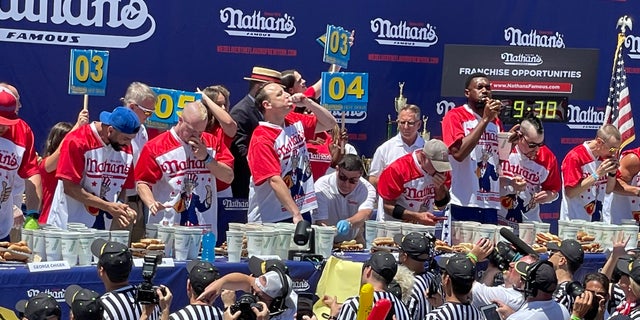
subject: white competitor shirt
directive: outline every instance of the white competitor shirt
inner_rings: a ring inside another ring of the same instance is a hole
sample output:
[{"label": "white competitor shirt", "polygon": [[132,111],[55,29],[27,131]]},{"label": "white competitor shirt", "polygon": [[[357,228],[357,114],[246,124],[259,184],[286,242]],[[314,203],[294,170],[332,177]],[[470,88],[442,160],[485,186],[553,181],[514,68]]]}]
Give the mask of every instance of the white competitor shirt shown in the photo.
[{"label": "white competitor shirt", "polygon": [[[412,145],[408,145],[403,141],[400,133],[399,133],[378,147],[375,152],[370,165],[369,174],[371,176],[375,176],[379,178],[381,173],[386,167],[399,158],[416,150],[423,149],[425,141],[419,134]],[[384,221],[385,217],[382,198],[379,198],[378,203],[378,212],[376,218],[377,221]]]},{"label": "white competitor shirt", "polygon": [[314,182],[311,170],[309,155],[306,146],[306,139],[311,139],[315,136],[316,116],[307,115],[290,112],[285,119],[285,128],[266,122],[260,122],[252,135],[247,156],[249,167],[251,172],[248,217],[248,222],[276,222],[292,218],[291,214],[281,204],[267,180],[272,177],[278,175],[283,179],[301,213],[305,213],[317,208],[316,195],[314,189]]},{"label": "white competitor shirt", "polygon": [[[333,173],[321,177],[314,185],[317,198],[318,208],[312,212],[312,217],[313,221],[322,220],[326,220],[327,224],[335,226],[338,221],[346,219],[352,216],[356,213],[361,210],[373,209],[376,197],[376,189],[365,179],[360,177],[359,182],[352,192],[344,196],[339,191],[337,185],[337,173]],[[353,240],[359,231],[352,228],[348,234],[344,235],[336,235],[333,242],[339,242]]]},{"label": "white competitor shirt", "polygon": [[[613,192],[605,195],[603,206],[602,222],[603,221],[609,224],[622,225],[622,219],[634,219],[635,217],[640,215],[640,198],[636,196],[631,196],[619,195]],[[621,157],[624,157],[628,155],[636,155],[640,160],[640,148],[635,148],[635,149],[624,151]],[[629,185],[637,187],[640,186],[640,171],[632,179]]]},{"label": "white competitor shirt", "polygon": [[563,194],[560,213],[560,220],[580,219],[588,221],[592,221],[592,215],[602,208],[602,203],[606,190],[606,185],[607,175],[602,175],[594,185],[572,199],[570,199],[566,196],[565,187],[574,187],[580,184],[580,181],[588,177],[595,172],[602,161],[594,157],[586,142],[575,147],[568,152],[562,163],[561,167],[563,182]]},{"label": "white competitor shirt", "polygon": [[[451,167],[451,204],[466,207],[474,207],[488,209],[500,209],[499,175],[498,132],[502,131],[501,121],[497,118],[488,124],[480,139],[468,157],[461,162],[449,155]],[[443,141],[449,149],[453,144],[457,143],[470,134],[472,130],[478,126],[482,118],[473,111],[467,104],[450,110],[445,115],[442,122]]]},{"label": "white competitor shirt", "polygon": [[[87,192],[109,202],[117,202],[122,189],[134,188],[133,174],[131,174],[133,157],[130,146],[125,146],[119,151],[114,150],[111,146],[104,143],[97,130],[95,121],[88,125],[83,126],[69,133],[62,142],[59,161],[56,173],[56,178],[60,179],[55,190],[47,223],[67,230],[67,223],[72,222],[84,223],[88,227],[93,227],[100,210],[97,208],[89,207],[65,194],[62,179],[78,184]],[[109,229],[112,220],[105,217],[105,229]]]},{"label": "white competitor shirt", "polygon": [[[435,187],[432,177],[422,169],[418,162],[416,153],[423,151],[417,150],[411,153],[401,157],[389,165],[381,174],[378,181],[378,192],[381,198],[388,201],[394,201],[408,210],[418,212],[433,212],[434,208],[435,194]],[[385,221],[401,221],[386,214]]]},{"label": "white competitor shirt", "polygon": [[529,158],[524,154],[520,152],[519,148],[516,144],[512,149],[508,161],[502,161],[501,165],[503,177],[512,179],[516,177],[522,177],[526,183],[526,189],[521,192],[516,192],[511,188],[502,188],[501,193],[501,207],[498,213],[498,220],[500,225],[507,225],[517,229],[518,227],[518,222],[529,222],[534,221],[541,222],[540,215],[540,204],[531,202],[535,194],[541,191],[553,191],[559,194],[561,187],[561,179],[556,157],[547,146],[541,146],[538,150],[536,156],[533,160]]},{"label": "white competitor shirt", "polygon": [[[137,169],[135,173],[136,182],[143,182],[148,184],[152,190],[155,200],[162,203],[170,208],[153,215],[149,214],[148,224],[158,223],[172,225],[180,223],[184,225],[186,219],[193,225],[209,225],[217,236],[217,197],[215,177],[207,167],[203,160],[198,160],[189,144],[180,139],[173,128],[149,141],[142,149]],[[233,168],[233,158],[227,146],[210,133],[204,132],[201,137],[205,144],[209,155],[221,163]],[[197,217],[197,221],[190,220],[183,216]]]}]

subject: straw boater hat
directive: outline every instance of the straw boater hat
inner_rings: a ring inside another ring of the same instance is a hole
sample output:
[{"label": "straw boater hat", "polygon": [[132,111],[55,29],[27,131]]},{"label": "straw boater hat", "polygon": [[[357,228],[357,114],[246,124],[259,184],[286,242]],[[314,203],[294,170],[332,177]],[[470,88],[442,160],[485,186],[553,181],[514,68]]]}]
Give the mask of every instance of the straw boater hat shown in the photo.
[{"label": "straw boater hat", "polygon": [[253,67],[251,77],[244,77],[244,81],[245,80],[260,82],[264,83],[269,82],[273,82],[281,85],[281,73],[277,71],[271,69],[259,67]]}]

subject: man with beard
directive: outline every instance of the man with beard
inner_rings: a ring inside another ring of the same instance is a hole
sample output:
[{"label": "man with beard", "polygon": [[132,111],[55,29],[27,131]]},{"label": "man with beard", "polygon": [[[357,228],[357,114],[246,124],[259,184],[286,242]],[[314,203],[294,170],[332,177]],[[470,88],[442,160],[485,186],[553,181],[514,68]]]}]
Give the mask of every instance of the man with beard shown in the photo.
[{"label": "man with beard", "polygon": [[540,210],[540,204],[552,202],[557,199],[561,186],[560,173],[558,169],[557,159],[550,149],[544,145],[544,133],[541,121],[536,116],[531,116],[524,119],[516,129],[514,139],[516,139],[508,160],[501,163],[503,178],[501,178],[501,206],[498,217],[500,224],[508,225],[516,229],[520,222],[541,221],[539,214]]},{"label": "man with beard", "polygon": [[137,116],[130,108],[118,107],[111,112],[104,111],[100,115],[100,122],[93,122],[69,133],[63,141],[56,176],[59,180],[54,195],[47,223],[67,230],[68,222],[79,222],[97,229],[109,229],[112,219],[117,219],[121,226],[126,226],[136,218],[135,211],[124,203],[125,193],[121,190],[134,188],[132,169],[133,154],[130,145],[141,127]]}]

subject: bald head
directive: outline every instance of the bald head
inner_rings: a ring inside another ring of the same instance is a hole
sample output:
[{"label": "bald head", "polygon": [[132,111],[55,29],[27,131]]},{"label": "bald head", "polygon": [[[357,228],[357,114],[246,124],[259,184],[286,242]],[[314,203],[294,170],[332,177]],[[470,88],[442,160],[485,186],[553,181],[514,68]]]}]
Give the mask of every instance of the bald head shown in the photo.
[{"label": "bald head", "polygon": [[187,122],[192,123],[202,121],[206,122],[207,118],[207,110],[205,106],[199,101],[193,101],[195,102],[190,102],[186,104],[183,110],[182,115],[183,119],[187,120]]}]

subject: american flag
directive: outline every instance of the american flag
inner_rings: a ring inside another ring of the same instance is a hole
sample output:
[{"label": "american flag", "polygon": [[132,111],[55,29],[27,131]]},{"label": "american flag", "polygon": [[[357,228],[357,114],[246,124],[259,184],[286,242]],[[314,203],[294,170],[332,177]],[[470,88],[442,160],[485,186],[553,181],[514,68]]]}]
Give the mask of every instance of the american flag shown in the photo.
[{"label": "american flag", "polygon": [[617,127],[621,134],[621,148],[629,144],[635,139],[634,124],[628,87],[626,73],[624,67],[623,48],[624,34],[620,34],[614,62],[614,66],[610,83],[609,94],[607,102],[607,117],[604,124],[609,123]]}]

